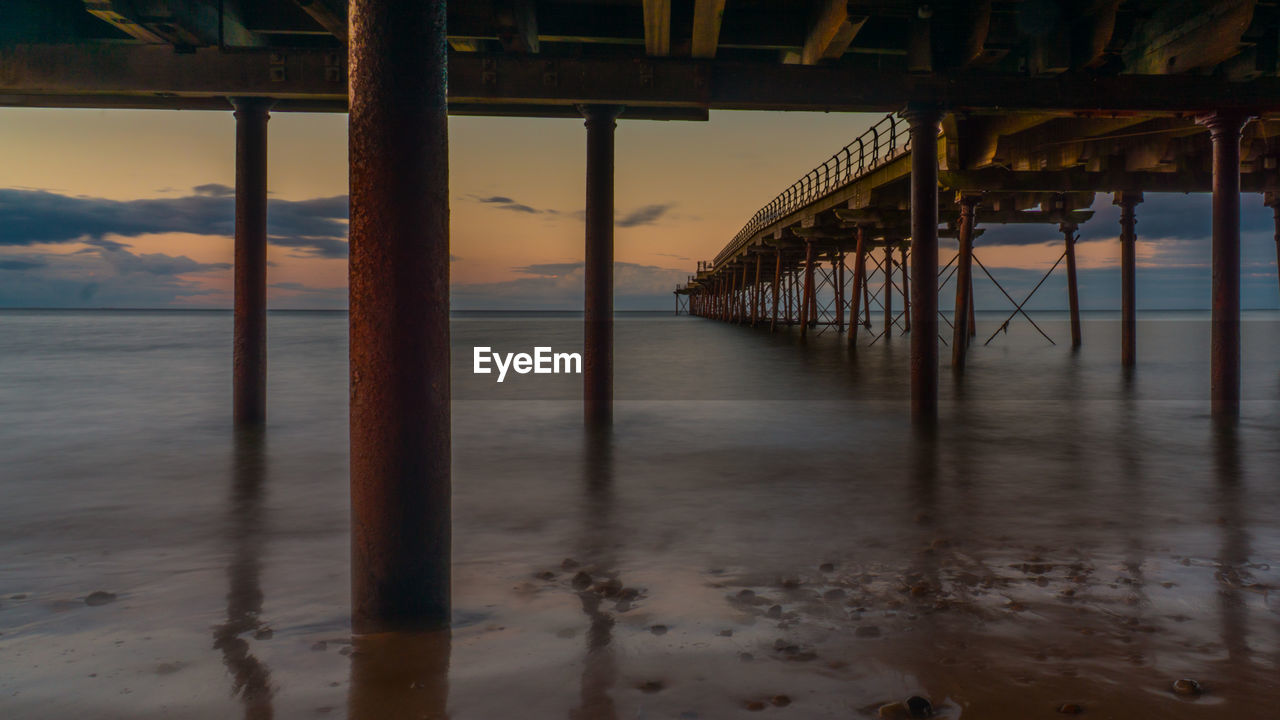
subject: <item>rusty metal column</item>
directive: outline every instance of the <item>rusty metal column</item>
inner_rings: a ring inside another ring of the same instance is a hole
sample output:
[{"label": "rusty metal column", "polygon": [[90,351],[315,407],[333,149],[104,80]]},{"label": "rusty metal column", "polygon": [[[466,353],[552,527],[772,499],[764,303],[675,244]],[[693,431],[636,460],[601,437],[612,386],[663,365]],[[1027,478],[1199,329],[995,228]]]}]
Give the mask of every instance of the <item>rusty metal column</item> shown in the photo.
[{"label": "rusty metal column", "polygon": [[911,156],[911,271],[915,278],[911,300],[914,330],[911,335],[911,412],[913,423],[930,424],[937,420],[938,390],[938,342],[937,333],[938,297],[936,280],[938,273],[938,136],[941,111],[935,106],[912,106],[902,114],[910,124]]},{"label": "rusty metal column", "polygon": [[910,278],[908,270],[908,254],[905,247],[900,247],[899,250],[902,260],[900,264],[902,272],[902,291],[904,303],[904,333],[911,333],[911,307],[910,284]]},{"label": "rusty metal column", "polygon": [[1080,318],[1075,249],[1077,224],[1073,223],[1060,223],[1059,227],[1064,236],[1068,291],[1072,344],[1072,348],[1079,348],[1082,343],[1081,323]]},{"label": "rusty metal column", "polygon": [[968,295],[969,299],[968,310],[968,318],[969,336],[971,340],[976,336],[977,332],[976,325],[975,296],[973,288],[972,275],[971,278]]},{"label": "rusty metal column", "polygon": [[1215,420],[1233,422],[1238,418],[1240,402],[1241,359],[1240,343],[1241,331],[1240,184],[1240,148],[1242,129],[1248,117],[1241,113],[1220,112],[1198,120],[1210,129],[1213,152],[1212,246],[1211,411]]},{"label": "rusty metal column", "polygon": [[963,371],[969,343],[969,311],[972,300],[970,294],[972,287],[972,250],[976,208],[980,201],[980,194],[963,193],[957,198],[960,209],[958,236],[957,278],[952,349],[952,367],[954,371]]},{"label": "rusty metal column", "polygon": [[1112,203],[1121,207],[1121,233],[1120,237],[1121,251],[1122,297],[1122,367],[1133,368],[1136,362],[1136,228],[1135,205],[1142,202],[1142,192],[1116,192]]},{"label": "rusty metal column", "polygon": [[267,126],[272,99],[255,97],[230,98],[236,121],[236,171],[234,267],[233,412],[233,419],[236,425],[260,425],[265,422],[267,350],[266,346],[267,200]]},{"label": "rusty metal column", "polygon": [[751,287],[751,327],[755,328],[755,323],[760,321],[760,264],[760,255],[755,255],[755,286]]},{"label": "rusty metal column", "polygon": [[806,336],[809,324],[812,319],[809,315],[810,311],[810,298],[813,291],[814,274],[813,257],[813,246],[812,241],[806,241],[805,274],[803,292],[800,302],[800,321],[801,327],[800,332],[802,338]]},{"label": "rusty metal column", "polygon": [[865,274],[866,254],[865,231],[864,227],[858,225],[856,237],[855,257],[850,302],[849,325],[849,333],[848,340],[850,347],[856,347],[861,310],[861,302],[865,293]]},{"label": "rusty metal column", "polygon": [[872,324],[871,318],[870,295],[867,273],[866,259],[870,254],[871,250],[869,241],[865,251],[862,271],[863,303],[863,316],[862,321],[865,328],[870,331]]},{"label": "rusty metal column", "polygon": [[791,281],[791,269],[788,267],[786,275],[783,275],[782,283],[783,289],[782,297],[787,301],[787,314],[785,323],[789,329],[791,326],[791,288],[795,283]]},{"label": "rusty metal column", "polygon": [[352,533],[352,627],[357,634],[448,627],[450,620],[451,493],[450,474],[449,227],[445,0],[350,0],[349,76],[350,250],[349,264],[350,410]]},{"label": "rusty metal column", "polygon": [[892,336],[891,329],[893,325],[892,303],[893,293],[893,262],[892,241],[886,239],[886,244],[884,248],[884,267],[883,271],[884,277],[883,307],[884,311],[884,331],[883,336],[886,342],[890,340]]},{"label": "rusty metal column", "polygon": [[837,329],[838,333],[844,333],[844,312],[845,258],[843,251],[837,250],[833,262],[836,266],[835,270],[836,274],[836,290],[835,309]]},{"label": "rusty metal column", "polygon": [[780,281],[782,260],[780,247],[775,249],[775,266],[771,291],[772,312],[770,326],[770,332],[776,331],[777,318],[779,307],[779,287]]},{"label": "rusty metal column", "polygon": [[586,120],[587,137],[586,181],[585,305],[584,348],[584,418],[587,425],[597,427],[611,425],[613,405],[613,328],[614,132],[621,107],[610,105],[587,105],[579,108]]}]

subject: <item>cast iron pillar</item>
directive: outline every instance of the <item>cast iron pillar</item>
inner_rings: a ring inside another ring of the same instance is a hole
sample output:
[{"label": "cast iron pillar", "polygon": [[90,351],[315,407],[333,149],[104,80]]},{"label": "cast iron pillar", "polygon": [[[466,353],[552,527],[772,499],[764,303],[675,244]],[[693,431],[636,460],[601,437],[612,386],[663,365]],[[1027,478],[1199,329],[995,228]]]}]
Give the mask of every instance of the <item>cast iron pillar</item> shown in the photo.
[{"label": "cast iron pillar", "polygon": [[860,311],[865,291],[866,241],[865,228],[859,224],[856,231],[856,246],[850,302],[849,325],[849,332],[848,341],[851,348],[857,346],[858,327],[861,323]]},{"label": "cast iron pillar", "polygon": [[233,387],[233,417],[235,424],[242,426],[262,425],[265,421],[267,348],[266,343],[267,194],[267,126],[272,99],[257,97],[230,97],[236,121],[236,182],[235,199]]},{"label": "cast iron pillar", "polygon": [[907,246],[905,244],[899,248],[901,260],[900,266],[902,271],[902,290],[904,306],[904,326],[903,330],[904,334],[910,333],[912,328],[911,303],[911,298],[910,289],[911,285],[910,274],[908,265],[909,261]]},{"label": "cast iron pillar", "polygon": [[938,274],[938,138],[941,110],[935,106],[910,106],[903,114],[910,124],[911,154],[911,270],[915,278],[912,288],[910,309],[913,315],[911,339],[911,411],[913,423],[930,425],[937,420],[938,392],[938,340],[937,336],[938,296],[936,279]]},{"label": "cast iron pillar", "polygon": [[772,310],[770,324],[770,333],[775,332],[776,328],[779,309],[779,288],[781,276],[781,270],[782,260],[780,247],[775,248],[775,265],[771,290],[771,296]]},{"label": "cast iron pillar", "polygon": [[1133,368],[1136,361],[1136,227],[1135,206],[1143,201],[1142,192],[1116,192],[1112,203],[1121,207],[1120,226],[1122,293],[1122,367]]},{"label": "cast iron pillar", "polygon": [[980,201],[981,195],[974,193],[963,193],[957,198],[960,209],[958,236],[957,278],[952,349],[952,366],[954,371],[963,371],[970,339],[969,326],[969,309],[972,302],[970,295],[972,288],[972,255],[976,208]]},{"label": "cast iron pillar", "polygon": [[1060,223],[1059,228],[1064,237],[1071,332],[1072,344],[1073,349],[1081,347],[1082,337],[1079,307],[1075,245],[1077,239],[1076,232],[1078,226],[1074,223]]},{"label": "cast iron pillar", "polygon": [[800,316],[800,338],[806,337],[809,326],[812,321],[810,299],[814,291],[813,287],[815,278],[813,242],[806,239],[805,247],[804,286],[799,310]]},{"label": "cast iron pillar", "polygon": [[886,237],[884,251],[884,267],[883,271],[884,279],[883,305],[884,317],[884,331],[883,336],[886,342],[892,339],[893,315],[893,260],[892,241]]},{"label": "cast iron pillar", "polygon": [[613,322],[614,132],[621,107],[610,105],[580,106],[587,130],[585,287],[584,370],[584,412],[586,425],[596,427],[609,426],[612,421],[613,389]]},{"label": "cast iron pillar", "polygon": [[349,312],[352,553],[352,627],[356,634],[445,628],[450,623],[450,565],[451,519],[448,145],[447,141],[445,0],[351,0],[349,7],[349,144],[350,186]]},{"label": "cast iron pillar", "polygon": [[1243,127],[1248,118],[1244,113],[1220,112],[1198,119],[1210,130],[1213,156],[1212,240],[1211,399],[1211,412],[1215,420],[1233,422],[1239,417],[1241,369],[1240,339],[1241,335],[1240,172],[1240,146]]}]

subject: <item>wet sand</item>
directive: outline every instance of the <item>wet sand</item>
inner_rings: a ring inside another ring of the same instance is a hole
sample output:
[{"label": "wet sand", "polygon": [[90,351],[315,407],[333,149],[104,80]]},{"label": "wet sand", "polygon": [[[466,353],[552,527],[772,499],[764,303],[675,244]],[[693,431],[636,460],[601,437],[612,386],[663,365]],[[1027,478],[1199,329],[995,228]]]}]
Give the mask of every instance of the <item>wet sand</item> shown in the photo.
[{"label": "wet sand", "polygon": [[[66,346],[37,347],[26,371],[9,366],[5,383],[44,377],[43,397],[4,397],[27,421],[5,424],[5,497],[0,534],[0,715],[6,718],[333,717],[372,718],[841,718],[912,717],[902,701],[919,695],[943,718],[1019,719],[1044,717],[1183,718],[1268,717],[1280,703],[1280,486],[1273,478],[1280,447],[1273,354],[1280,337],[1274,325],[1247,328],[1246,377],[1259,378],[1238,432],[1214,433],[1201,405],[1200,326],[1143,325],[1150,362],[1126,380],[1113,364],[1105,321],[1086,326],[1095,344],[1078,357],[1022,339],[973,357],[965,382],[945,387],[942,427],[934,437],[914,434],[905,419],[905,341],[861,353],[854,368],[838,340],[822,337],[800,349],[792,340],[687,319],[620,322],[620,386],[630,377],[648,398],[624,397],[612,436],[584,437],[575,401],[557,399],[490,399],[463,379],[455,409],[455,626],[451,633],[353,638],[349,635],[344,397],[341,317],[281,319],[273,324],[273,418],[265,436],[234,435],[219,422],[225,404],[218,315],[209,327],[156,323],[151,344],[121,339],[117,328],[67,328]],[[656,354],[688,341],[691,333],[722,361],[715,376],[686,361],[658,364]],[[487,321],[455,328],[455,343],[505,333],[515,348],[529,328]],[[86,343],[114,347],[97,364],[77,361]],[[1199,683],[1199,695],[1174,692],[1182,677]]]}]

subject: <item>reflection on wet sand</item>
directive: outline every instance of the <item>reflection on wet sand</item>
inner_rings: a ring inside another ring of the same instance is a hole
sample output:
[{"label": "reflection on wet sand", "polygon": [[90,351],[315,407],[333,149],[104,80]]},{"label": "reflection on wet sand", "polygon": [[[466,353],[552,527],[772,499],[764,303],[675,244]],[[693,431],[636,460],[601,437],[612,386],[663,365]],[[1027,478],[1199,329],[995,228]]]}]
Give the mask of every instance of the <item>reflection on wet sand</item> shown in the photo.
[{"label": "reflection on wet sand", "polygon": [[264,626],[260,618],[263,602],[260,580],[263,553],[262,518],[263,493],[266,479],[265,438],[261,429],[241,429],[235,435],[228,537],[231,547],[231,563],[228,569],[227,613],[225,622],[214,628],[214,648],[220,651],[233,681],[232,694],[239,697],[247,720],[266,720],[273,717],[270,671],[251,651],[250,642],[243,636],[252,633],[255,638],[270,638],[271,630]]},{"label": "reflection on wet sand", "polygon": [[397,718],[420,720],[444,720],[448,718],[449,674],[451,643],[450,632],[446,631],[411,633],[388,633],[353,637],[348,715],[351,720],[387,720]]},{"label": "reflection on wet sand", "polygon": [[1215,432],[1214,463],[1216,474],[1216,508],[1222,535],[1215,576],[1219,584],[1218,607],[1221,618],[1221,638],[1226,651],[1224,675],[1247,678],[1252,668],[1252,660],[1248,645],[1248,608],[1242,589],[1256,585],[1249,569],[1249,537],[1244,525],[1242,510],[1243,479],[1241,473],[1237,431],[1234,427],[1220,426]]},{"label": "reflection on wet sand", "polygon": [[587,642],[580,684],[579,706],[570,710],[569,720],[614,720],[617,714],[611,692],[617,681],[616,657],[612,643],[615,618],[601,607],[611,594],[616,599],[623,586],[616,570],[614,523],[613,451],[611,430],[606,429],[585,433],[584,463],[583,472],[582,536],[578,550],[584,567],[575,578],[573,583],[588,621]]}]

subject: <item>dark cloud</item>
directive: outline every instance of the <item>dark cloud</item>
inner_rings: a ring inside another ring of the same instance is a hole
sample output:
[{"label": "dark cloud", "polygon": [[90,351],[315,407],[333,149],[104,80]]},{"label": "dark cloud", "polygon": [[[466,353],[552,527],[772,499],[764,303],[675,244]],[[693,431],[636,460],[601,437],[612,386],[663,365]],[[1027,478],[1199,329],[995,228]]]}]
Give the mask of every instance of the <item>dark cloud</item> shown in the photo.
[{"label": "dark cloud", "polygon": [[290,237],[272,236],[269,241],[277,246],[294,248],[300,250],[305,255],[328,259],[342,259],[348,257],[349,248],[347,241],[334,238],[316,237]]},{"label": "dark cloud", "polygon": [[48,263],[42,259],[12,259],[10,260],[0,260],[0,270],[18,271],[44,267]]},{"label": "dark cloud", "polygon": [[522,203],[517,202],[512,197],[496,195],[494,196],[483,197],[471,196],[478,202],[496,207],[500,209],[529,214],[558,214],[558,211],[547,209],[538,209]]},{"label": "dark cloud", "polygon": [[[22,246],[43,243],[86,241],[105,247],[113,243],[118,250],[126,246],[103,236],[133,237],[156,233],[181,233],[228,236],[234,235],[234,190],[224,185],[208,184],[193,188],[193,194],[182,197],[120,201],[98,198],[64,195],[40,190],[0,189],[0,246]],[[345,257],[348,209],[347,195],[298,201],[271,200],[268,212],[268,230],[273,242],[318,257]]]},{"label": "dark cloud", "polygon": [[202,263],[185,256],[175,256],[158,253],[136,254],[118,243],[109,241],[94,244],[82,251],[70,253],[36,253],[24,248],[8,248],[0,263],[3,280],[0,284],[0,305],[19,307],[170,307],[187,299],[216,293],[191,276],[207,273],[226,273],[230,268],[229,263]]},{"label": "dark cloud", "polygon": [[572,262],[570,263],[550,263],[536,264],[511,268],[515,272],[530,275],[546,277],[558,277],[567,275],[583,267],[583,262]]},{"label": "dark cloud", "polygon": [[633,227],[653,224],[664,215],[673,207],[674,203],[647,205],[627,213],[615,223],[620,227]]},{"label": "dark cloud", "polygon": [[[208,183],[193,187],[193,192],[197,195],[213,197],[234,197],[235,193],[234,187],[216,183]],[[167,188],[163,191],[172,191],[172,188]]]}]

